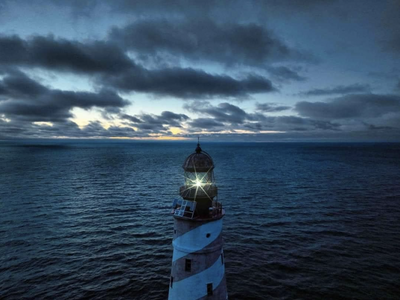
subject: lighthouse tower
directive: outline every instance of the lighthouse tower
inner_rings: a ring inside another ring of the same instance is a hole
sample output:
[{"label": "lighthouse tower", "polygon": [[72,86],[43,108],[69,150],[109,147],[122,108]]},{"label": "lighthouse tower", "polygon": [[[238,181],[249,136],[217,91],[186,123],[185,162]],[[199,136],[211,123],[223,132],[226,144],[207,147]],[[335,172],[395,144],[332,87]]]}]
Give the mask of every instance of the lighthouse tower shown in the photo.
[{"label": "lighthouse tower", "polygon": [[185,180],[184,185],[180,187],[180,195],[182,199],[174,200],[172,213],[174,218],[173,255],[169,291],[169,300],[219,299],[228,299],[225,274],[225,262],[223,250],[222,227],[222,219],[225,213],[217,198],[217,188],[213,175],[214,164],[210,155],[201,149],[198,143],[194,153],[188,156],[183,165]]}]

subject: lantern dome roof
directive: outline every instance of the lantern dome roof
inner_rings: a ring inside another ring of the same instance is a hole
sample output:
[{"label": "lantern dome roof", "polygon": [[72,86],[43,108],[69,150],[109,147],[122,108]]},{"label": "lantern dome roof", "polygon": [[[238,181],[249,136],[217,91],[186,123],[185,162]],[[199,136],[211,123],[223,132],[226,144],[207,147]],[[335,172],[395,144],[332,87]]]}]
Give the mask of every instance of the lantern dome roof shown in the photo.
[{"label": "lantern dome roof", "polygon": [[183,165],[183,169],[187,172],[207,172],[211,171],[214,167],[214,165],[213,161],[211,157],[207,152],[203,151],[202,150],[199,143],[198,142],[195,152],[187,157]]}]

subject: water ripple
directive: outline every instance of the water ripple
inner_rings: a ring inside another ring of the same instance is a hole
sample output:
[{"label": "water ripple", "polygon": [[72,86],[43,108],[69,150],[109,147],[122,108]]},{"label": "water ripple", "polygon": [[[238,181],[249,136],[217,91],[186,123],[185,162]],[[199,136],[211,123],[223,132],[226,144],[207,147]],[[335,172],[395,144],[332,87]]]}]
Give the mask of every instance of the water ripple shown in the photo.
[{"label": "water ripple", "polygon": [[[400,144],[204,144],[217,164],[215,172],[222,202],[227,212],[224,222],[224,234],[227,280],[230,299],[398,299],[400,294],[400,221]],[[167,297],[172,251],[171,243],[173,222],[168,209],[182,181],[182,161],[193,149],[193,145],[184,143],[95,143],[61,142],[24,142],[0,144],[0,293],[0,299],[162,299]]]}]

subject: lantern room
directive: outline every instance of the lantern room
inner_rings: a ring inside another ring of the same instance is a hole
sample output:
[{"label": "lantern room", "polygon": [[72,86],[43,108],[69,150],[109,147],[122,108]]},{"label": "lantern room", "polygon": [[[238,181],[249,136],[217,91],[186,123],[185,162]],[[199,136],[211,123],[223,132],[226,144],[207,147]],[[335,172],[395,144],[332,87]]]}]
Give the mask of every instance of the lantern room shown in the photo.
[{"label": "lantern room", "polygon": [[[187,157],[183,164],[184,174],[184,185],[180,187],[180,196],[184,199],[175,201],[173,207],[176,215],[185,216],[191,216],[191,218],[201,217],[202,218],[206,218],[214,216],[223,210],[217,199],[218,190],[215,183],[214,172],[214,164],[210,155],[201,149],[200,144],[198,143],[194,153],[193,153]],[[183,213],[181,207],[185,206],[185,210]]]}]

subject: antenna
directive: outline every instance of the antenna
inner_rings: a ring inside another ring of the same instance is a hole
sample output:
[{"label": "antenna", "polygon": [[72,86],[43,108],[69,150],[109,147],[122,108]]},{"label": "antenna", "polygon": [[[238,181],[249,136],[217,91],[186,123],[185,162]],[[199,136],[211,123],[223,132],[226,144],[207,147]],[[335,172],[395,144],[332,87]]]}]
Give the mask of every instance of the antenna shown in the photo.
[{"label": "antenna", "polygon": [[195,151],[197,152],[195,153],[199,153],[203,151],[202,150],[200,146],[199,139],[199,135],[198,137],[198,142],[197,147]]}]

